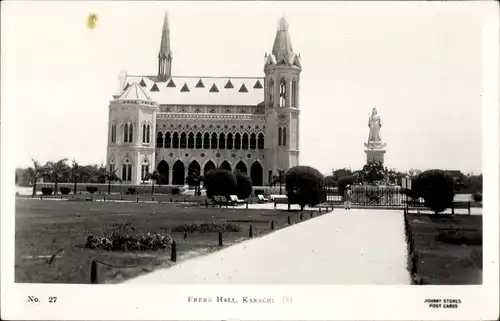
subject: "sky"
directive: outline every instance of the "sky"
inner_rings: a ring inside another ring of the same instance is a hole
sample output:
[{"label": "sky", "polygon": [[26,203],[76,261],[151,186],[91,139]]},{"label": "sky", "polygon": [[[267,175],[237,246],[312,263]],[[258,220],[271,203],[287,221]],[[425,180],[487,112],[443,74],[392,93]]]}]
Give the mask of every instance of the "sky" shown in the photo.
[{"label": "sky", "polygon": [[[271,51],[279,19],[284,16],[288,23],[294,51],[301,54],[300,113],[300,165],[311,165],[326,174],[337,168],[360,169],[365,162],[364,144],[368,137],[368,115],[376,107],[382,119],[381,137],[387,144],[385,166],[399,170],[440,168],[482,173],[482,9],[473,2],[239,2],[58,2],[12,2],[2,5],[2,17],[8,16],[1,34],[8,46],[2,46],[2,81],[9,94],[1,106],[15,109],[16,166],[27,167],[33,158],[41,162],[63,158],[74,159],[83,164],[105,162],[109,103],[117,87],[119,73],[124,70],[131,74],[155,74],[164,12],[168,12],[173,60],[172,74],[182,76],[264,76],[264,54]],[[87,28],[87,16],[94,13],[98,17],[95,29]]]}]

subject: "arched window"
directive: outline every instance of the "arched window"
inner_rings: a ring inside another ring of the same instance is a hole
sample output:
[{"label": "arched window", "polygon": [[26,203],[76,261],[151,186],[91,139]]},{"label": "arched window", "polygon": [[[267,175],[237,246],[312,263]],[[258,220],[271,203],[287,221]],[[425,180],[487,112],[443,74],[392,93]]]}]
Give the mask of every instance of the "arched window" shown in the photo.
[{"label": "arched window", "polygon": [[256,150],[256,136],[253,132],[250,137],[250,149],[254,150],[255,148]]},{"label": "arched window", "polygon": [[129,133],[128,142],[131,143],[133,142],[133,124],[130,124],[129,127]]},{"label": "arched window", "polygon": [[202,136],[200,132],[199,131],[196,135],[196,149],[201,149],[202,147]]},{"label": "arched window", "polygon": [[241,136],[238,132],[235,136],[234,148],[236,149],[240,149],[241,147]]},{"label": "arched window", "polygon": [[219,136],[219,141],[218,148],[221,149],[225,149],[226,142],[225,138],[225,134],[223,133],[222,132]]},{"label": "arched window", "polygon": [[147,125],[147,130],[146,128],[147,134],[147,143],[150,143],[150,125]]},{"label": "arched window", "polygon": [[179,134],[176,132],[174,132],[173,137],[172,148],[179,148]]},{"label": "arched window", "polygon": [[143,124],[142,129],[142,143],[146,143],[147,142],[146,135],[146,126],[147,125]]},{"label": "arched window", "polygon": [[127,143],[128,141],[128,124],[125,124],[124,127],[124,142]]},{"label": "arched window", "polygon": [[246,133],[244,133],[242,137],[242,149],[247,150],[249,146],[248,147],[249,143],[248,134]]},{"label": "arched window", "polygon": [[278,129],[278,146],[281,146],[282,144],[282,129],[280,126]]},{"label": "arched window", "polygon": [[164,147],[167,148],[171,148],[172,144],[171,134],[170,132],[166,132],[164,140],[165,141],[164,143]]},{"label": "arched window", "polygon": [[228,133],[227,138],[227,149],[233,149],[234,146],[233,137],[232,133]]},{"label": "arched window", "polygon": [[205,133],[203,139],[204,137],[203,142],[203,148],[205,149],[209,149],[210,147],[210,135],[207,133]]},{"label": "arched window", "polygon": [[269,80],[268,91],[269,89],[268,93],[269,101],[271,102],[273,101],[274,85],[274,81],[271,77]]},{"label": "arched window", "polygon": [[194,134],[191,132],[190,131],[188,138],[188,147],[189,149],[193,149],[194,147]]},{"label": "arched window", "polygon": [[111,128],[111,143],[116,143],[116,124],[113,124]]},{"label": "arched window", "polygon": [[286,146],[287,144],[287,136],[286,127],[283,127],[282,132],[282,146]]},{"label": "arched window", "polygon": [[285,78],[282,78],[280,82],[280,97],[279,106],[281,107],[285,107],[286,101],[286,83]]},{"label": "arched window", "polygon": [[185,132],[182,132],[180,136],[180,147],[181,149],[185,149],[186,147],[187,141],[186,136],[187,136]]},{"label": "arched window", "polygon": [[216,133],[213,133],[211,137],[211,149],[217,149],[217,137]]},{"label": "arched window", "polygon": [[158,132],[157,136],[157,140],[156,147],[158,148],[162,148],[163,146],[163,134],[162,132]]},{"label": "arched window", "polygon": [[291,106],[293,107],[297,107],[297,82],[295,78],[292,82],[291,89]]},{"label": "arched window", "polygon": [[263,134],[259,134],[258,137],[258,144],[257,142],[258,148],[259,150],[264,149],[264,136]]}]

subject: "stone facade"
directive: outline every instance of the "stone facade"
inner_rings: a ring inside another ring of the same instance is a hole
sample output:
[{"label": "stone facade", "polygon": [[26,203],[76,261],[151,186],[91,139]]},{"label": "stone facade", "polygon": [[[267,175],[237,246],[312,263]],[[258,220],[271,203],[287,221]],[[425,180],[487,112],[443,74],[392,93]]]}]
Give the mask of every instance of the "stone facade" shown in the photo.
[{"label": "stone facade", "polygon": [[118,90],[110,104],[107,163],[107,169],[114,171],[125,183],[140,184],[147,173],[157,169],[160,174],[162,184],[183,185],[190,170],[197,170],[202,173],[217,167],[246,172],[256,186],[267,185],[275,174],[299,164],[299,119],[300,57],[293,52],[286,21],[281,18],[271,54],[266,54],[264,77],[177,77],[171,75],[172,63],[172,53],[170,49],[170,32],[165,15],[158,64],[158,76],[120,74]]}]

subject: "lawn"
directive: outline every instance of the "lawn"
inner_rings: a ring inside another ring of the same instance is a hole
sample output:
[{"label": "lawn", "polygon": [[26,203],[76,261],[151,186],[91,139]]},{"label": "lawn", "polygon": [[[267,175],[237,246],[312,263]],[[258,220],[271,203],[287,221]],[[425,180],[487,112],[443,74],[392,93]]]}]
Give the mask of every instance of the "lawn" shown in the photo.
[{"label": "lawn", "polygon": [[482,284],[482,215],[442,215],[408,214],[409,223],[412,229],[415,242],[415,248],[418,252],[417,279],[421,278],[424,284],[440,285],[475,284]]},{"label": "lawn", "polygon": [[[55,283],[89,283],[91,260],[97,260],[117,266],[126,266],[126,268],[109,267],[102,264],[98,265],[99,283],[113,283],[162,267],[173,264],[170,260],[170,249],[163,251],[137,252],[111,251],[84,248],[88,232],[98,237],[111,232],[114,224],[129,224],[136,229],[134,233],[165,232],[171,235],[177,244],[177,262],[218,249],[218,233],[189,233],[184,240],[184,232],[171,232],[172,228],[179,225],[197,223],[222,223],[230,221],[242,228],[239,232],[224,233],[224,247],[249,238],[249,228],[251,224],[254,238],[271,232],[271,220],[275,220],[275,229],[287,226],[288,215],[292,215],[292,221],[299,222],[299,213],[276,210],[248,210],[242,209],[205,207],[193,204],[160,203],[65,201],[30,199],[16,199],[15,264],[15,282]],[[61,250],[51,265],[46,260]]]}]

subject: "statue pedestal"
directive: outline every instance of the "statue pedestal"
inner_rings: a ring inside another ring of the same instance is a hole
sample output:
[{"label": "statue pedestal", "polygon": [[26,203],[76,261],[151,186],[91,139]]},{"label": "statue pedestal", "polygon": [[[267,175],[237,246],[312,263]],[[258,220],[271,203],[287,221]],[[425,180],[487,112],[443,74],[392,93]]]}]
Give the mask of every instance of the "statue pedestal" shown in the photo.
[{"label": "statue pedestal", "polygon": [[386,144],[381,142],[369,142],[371,143],[366,143],[364,144],[366,148],[365,151],[367,157],[366,160],[367,163],[371,161],[376,161],[384,163],[384,155],[386,152],[385,148]]}]

